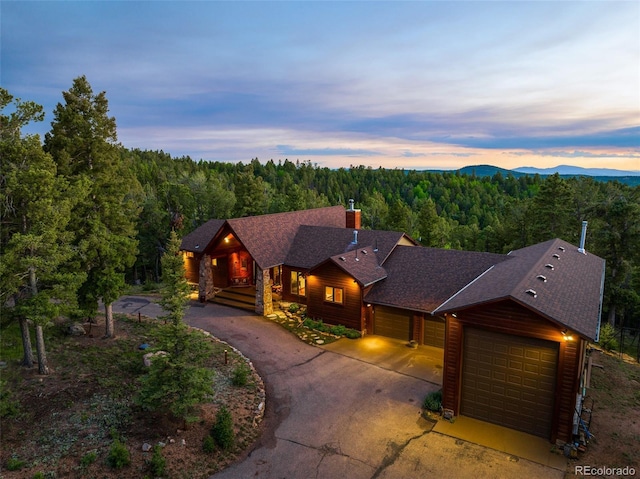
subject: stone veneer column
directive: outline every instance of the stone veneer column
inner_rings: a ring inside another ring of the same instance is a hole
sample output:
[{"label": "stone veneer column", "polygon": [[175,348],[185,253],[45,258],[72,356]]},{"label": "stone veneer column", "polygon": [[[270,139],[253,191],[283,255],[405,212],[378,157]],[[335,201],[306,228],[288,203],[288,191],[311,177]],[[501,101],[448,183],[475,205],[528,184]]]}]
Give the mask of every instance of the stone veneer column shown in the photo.
[{"label": "stone veneer column", "polygon": [[263,270],[257,267],[256,282],[256,296],[255,311],[259,314],[264,315],[273,314],[272,293],[272,289],[270,279],[270,274],[269,269]]},{"label": "stone veneer column", "polygon": [[199,300],[202,302],[206,301],[212,298],[214,294],[214,289],[212,269],[211,258],[208,254],[203,254],[199,267]]}]

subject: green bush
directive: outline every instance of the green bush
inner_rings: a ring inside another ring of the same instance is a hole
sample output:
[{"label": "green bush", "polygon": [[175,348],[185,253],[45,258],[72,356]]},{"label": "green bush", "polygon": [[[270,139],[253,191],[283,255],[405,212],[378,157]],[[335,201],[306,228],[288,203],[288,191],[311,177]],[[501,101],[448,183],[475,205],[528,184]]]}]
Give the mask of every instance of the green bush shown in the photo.
[{"label": "green bush", "polygon": [[130,454],[127,448],[119,439],[115,439],[111,446],[109,453],[107,457],[107,464],[111,467],[115,469],[120,469],[130,464]]},{"label": "green bush", "polygon": [[301,306],[296,303],[291,303],[288,309],[290,313],[294,314],[297,313]]},{"label": "green bush", "polygon": [[612,325],[608,323],[603,323],[605,324],[601,324],[598,343],[602,346],[601,347],[607,351],[618,350],[619,348],[618,340],[617,339],[618,333]]},{"label": "green bush", "polygon": [[222,406],[216,416],[216,420],[211,431],[211,435],[218,446],[225,450],[229,449],[233,446],[235,438],[234,437],[233,420],[231,414],[226,406]]},{"label": "green bush", "polygon": [[9,471],[15,471],[19,470],[25,465],[24,461],[19,459],[16,455],[12,455],[11,457],[7,459],[6,464],[6,469]]},{"label": "green bush", "polygon": [[166,460],[163,455],[162,448],[159,444],[153,447],[153,454],[150,463],[151,471],[154,477],[164,476],[165,473],[166,465]]},{"label": "green bush", "polygon": [[245,363],[241,363],[234,369],[231,381],[234,386],[243,386],[247,385],[250,371],[249,367]]},{"label": "green bush", "polygon": [[95,462],[97,458],[97,455],[95,451],[91,451],[82,456],[81,460],[80,461],[80,465],[83,467],[87,467]]},{"label": "green bush", "polygon": [[345,333],[345,337],[347,337],[349,339],[357,339],[361,337],[361,333],[359,331],[352,329],[347,329],[347,331]]},{"label": "green bush", "polygon": [[431,411],[436,412],[440,411],[442,403],[442,391],[440,390],[428,394],[425,399],[423,404],[424,408]]},{"label": "green bush", "polygon": [[336,336],[341,336],[345,335],[347,327],[341,325],[330,326],[330,333]]},{"label": "green bush", "polygon": [[203,443],[203,451],[207,453],[211,453],[215,451],[215,441],[211,435],[209,435],[204,438]]}]

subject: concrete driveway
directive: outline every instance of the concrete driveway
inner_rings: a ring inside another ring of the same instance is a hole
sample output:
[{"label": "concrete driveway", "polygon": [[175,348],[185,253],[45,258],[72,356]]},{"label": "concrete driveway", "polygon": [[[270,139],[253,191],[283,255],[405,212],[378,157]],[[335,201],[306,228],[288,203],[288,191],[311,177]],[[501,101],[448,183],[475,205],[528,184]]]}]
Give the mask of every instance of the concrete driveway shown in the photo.
[{"label": "concrete driveway", "polygon": [[[518,477],[563,478],[565,472],[431,431],[432,425],[420,417],[421,404],[426,394],[440,388],[437,384],[333,351],[305,344],[275,323],[256,315],[219,305],[193,303],[186,317],[188,324],[206,330],[237,348],[250,359],[265,382],[267,395],[264,434],[244,457],[227,469],[217,474],[213,478],[333,479],[342,477],[352,479],[445,477],[470,478],[509,478]],[[124,297],[114,305],[114,312],[137,313],[156,317],[160,308],[144,298]]]}]

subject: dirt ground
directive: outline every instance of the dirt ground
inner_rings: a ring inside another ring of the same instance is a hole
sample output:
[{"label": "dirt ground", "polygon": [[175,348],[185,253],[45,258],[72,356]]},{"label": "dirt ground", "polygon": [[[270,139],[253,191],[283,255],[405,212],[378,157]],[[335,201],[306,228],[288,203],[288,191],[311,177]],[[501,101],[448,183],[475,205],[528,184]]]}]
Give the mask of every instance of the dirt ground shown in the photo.
[{"label": "dirt ground", "polygon": [[[609,353],[595,349],[591,354],[594,366],[592,370],[591,385],[586,394],[585,407],[592,410],[589,432],[594,436],[589,443],[586,452],[580,453],[578,458],[573,462],[569,477],[587,477],[584,467],[599,468],[620,468],[629,467],[635,469],[635,477],[640,477],[640,365],[634,359],[627,357],[622,358],[616,353]],[[614,474],[606,474],[607,470],[603,475],[593,474],[597,477],[621,477]],[[575,466],[583,466],[582,473],[575,474],[576,470]],[[588,421],[589,415],[584,413],[583,417]]]},{"label": "dirt ground", "polygon": [[[119,345],[123,350],[122,356],[130,354],[141,362],[143,353],[137,346],[148,341],[144,326],[132,319],[128,321],[116,320],[116,339],[108,340],[101,337],[104,327],[102,321],[91,326],[92,334],[76,337],[63,337],[49,344],[54,345],[48,355],[52,373],[46,376],[38,376],[36,368],[28,370],[9,364],[3,376],[12,375],[20,384],[15,397],[21,405],[19,416],[2,420],[1,477],[6,479],[57,478],[87,478],[94,477],[120,479],[152,477],[150,462],[153,451],[143,452],[143,445],[163,444],[162,454],[166,460],[166,477],[177,478],[205,477],[225,467],[245,451],[260,434],[262,413],[264,409],[264,386],[253,369],[247,387],[233,386],[230,378],[236,366],[246,360],[227,345],[214,340],[214,354],[210,366],[215,372],[215,399],[198,409],[198,421],[185,425],[183,421],[143,411],[130,405],[137,384],[127,380],[127,370],[117,372],[100,362],[105,358],[117,362],[106,350]],[[203,452],[203,440],[210,432],[218,410],[224,404],[233,414],[236,445],[231,451]],[[130,454],[131,464],[121,469],[113,469],[105,463],[112,443],[111,431],[116,428]],[[10,471],[18,462],[24,463],[19,470]]]}]

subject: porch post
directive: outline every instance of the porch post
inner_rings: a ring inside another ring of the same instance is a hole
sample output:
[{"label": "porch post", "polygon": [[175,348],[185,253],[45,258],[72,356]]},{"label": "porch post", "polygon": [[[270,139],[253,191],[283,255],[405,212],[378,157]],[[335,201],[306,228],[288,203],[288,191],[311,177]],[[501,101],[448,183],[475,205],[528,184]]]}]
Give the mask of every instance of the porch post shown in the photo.
[{"label": "porch post", "polygon": [[212,268],[211,258],[208,254],[203,254],[199,267],[199,300],[202,302],[209,300],[213,297],[214,290]]},{"label": "porch post", "polygon": [[255,311],[259,314],[264,315],[273,314],[272,293],[272,289],[270,279],[270,273],[269,269],[263,270],[258,267],[256,269],[256,296]]}]

